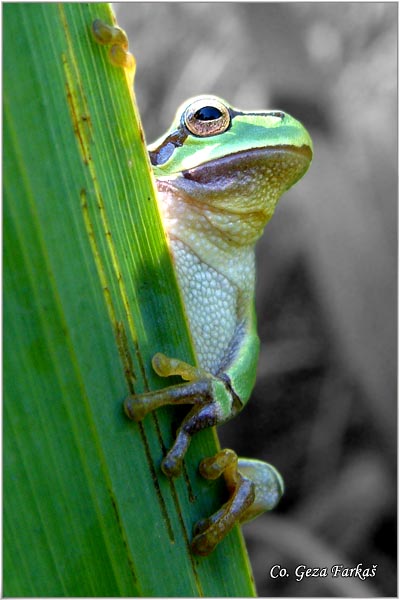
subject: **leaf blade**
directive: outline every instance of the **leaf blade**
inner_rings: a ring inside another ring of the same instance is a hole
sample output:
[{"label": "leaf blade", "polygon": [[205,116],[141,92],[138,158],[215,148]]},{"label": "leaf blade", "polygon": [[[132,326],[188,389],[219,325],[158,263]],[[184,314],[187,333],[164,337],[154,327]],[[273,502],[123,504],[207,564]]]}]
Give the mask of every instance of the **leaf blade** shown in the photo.
[{"label": "leaf blade", "polygon": [[[108,5],[23,5],[5,5],[5,45],[19,39],[18,52],[9,55],[5,63],[5,249],[4,253],[5,315],[5,347],[14,349],[5,358],[5,515],[5,592],[9,595],[96,596],[171,595],[251,595],[253,589],[247,573],[247,559],[236,530],[209,559],[197,559],[187,551],[193,523],[219,506],[221,488],[201,479],[196,473],[198,458],[216,450],[216,437],[211,431],[199,435],[192,445],[185,478],[172,482],[160,474],[159,463],[171,441],[172,410],[148,417],[142,425],[131,424],[122,416],[121,401],[131,387],[134,370],[136,390],[164,383],[153,374],[149,360],[155,348],[191,357],[190,343],[182,330],[181,302],[155,202],[146,201],[152,193],[147,153],[141,148],[140,129],[123,75],[107,63],[105,52],[91,41],[88,30],[93,17],[112,18]],[[150,521],[154,535],[147,534]],[[223,552],[231,554],[228,564]]]}]

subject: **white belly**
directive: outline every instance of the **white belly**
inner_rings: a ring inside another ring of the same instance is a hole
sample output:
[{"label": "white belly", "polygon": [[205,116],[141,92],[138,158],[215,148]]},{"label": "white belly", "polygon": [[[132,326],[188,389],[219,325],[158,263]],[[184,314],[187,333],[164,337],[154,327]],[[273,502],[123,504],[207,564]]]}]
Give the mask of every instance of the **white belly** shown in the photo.
[{"label": "white belly", "polygon": [[194,254],[179,240],[169,240],[174,259],[175,265],[193,341],[200,366],[212,373],[216,373],[221,363],[234,334],[237,322],[237,291],[230,281],[204,263]]}]

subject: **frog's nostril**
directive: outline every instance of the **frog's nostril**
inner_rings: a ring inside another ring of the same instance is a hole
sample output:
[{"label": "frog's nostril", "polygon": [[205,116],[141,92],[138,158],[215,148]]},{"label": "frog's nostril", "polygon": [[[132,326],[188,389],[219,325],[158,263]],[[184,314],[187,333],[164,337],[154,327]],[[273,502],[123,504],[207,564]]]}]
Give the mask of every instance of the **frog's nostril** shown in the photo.
[{"label": "frog's nostril", "polygon": [[286,116],[284,112],[280,111],[272,111],[268,113],[268,116],[271,116],[279,118],[283,120],[285,116]]}]

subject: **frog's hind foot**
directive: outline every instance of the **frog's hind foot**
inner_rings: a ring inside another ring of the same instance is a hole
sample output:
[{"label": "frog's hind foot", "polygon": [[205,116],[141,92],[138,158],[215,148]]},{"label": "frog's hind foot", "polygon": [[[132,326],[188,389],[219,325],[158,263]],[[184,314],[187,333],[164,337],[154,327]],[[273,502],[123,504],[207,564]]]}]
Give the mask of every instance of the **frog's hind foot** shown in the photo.
[{"label": "frog's hind foot", "polygon": [[252,459],[238,458],[235,452],[229,449],[223,449],[214,456],[203,460],[200,464],[199,469],[201,475],[207,479],[216,479],[223,474],[231,498],[216,512],[209,517],[201,520],[195,525],[192,543],[192,549],[195,554],[206,555],[213,551],[216,545],[226,536],[236,523],[240,524],[256,517],[262,513],[273,509],[279,501],[284,491],[283,481],[277,470],[271,465],[262,461]]},{"label": "frog's hind foot", "polygon": [[219,510],[209,517],[198,522],[194,529],[194,537],[191,544],[192,550],[195,554],[206,555],[213,551],[216,546],[228,533],[240,519],[244,512],[251,506],[255,498],[255,485],[251,480],[241,475],[238,470],[238,457],[232,450],[224,449],[213,457],[203,460],[200,466],[200,472],[206,479],[215,479],[223,473],[231,496],[230,498]]}]

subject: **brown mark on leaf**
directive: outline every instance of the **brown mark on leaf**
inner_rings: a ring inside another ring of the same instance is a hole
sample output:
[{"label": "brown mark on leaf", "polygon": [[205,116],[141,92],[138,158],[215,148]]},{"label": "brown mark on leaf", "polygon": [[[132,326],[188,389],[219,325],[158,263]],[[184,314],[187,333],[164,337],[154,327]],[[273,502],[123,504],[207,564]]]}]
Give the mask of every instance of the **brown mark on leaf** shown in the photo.
[{"label": "brown mark on leaf", "polygon": [[117,321],[115,324],[115,335],[117,342],[119,353],[122,359],[124,367],[124,371],[126,380],[128,384],[129,391],[132,395],[134,392],[134,384],[135,380],[134,371],[131,353],[130,353],[128,344],[128,340],[126,332],[124,325],[122,321]]},{"label": "brown mark on leaf", "polygon": [[[114,243],[112,230],[107,213],[107,204],[104,200],[99,179],[90,149],[95,133],[83,86],[81,75],[63,5],[60,2],[59,9],[68,49],[62,55],[65,78],[66,99],[71,117],[72,127],[83,162],[87,168],[91,183],[90,191],[83,187],[80,191],[80,205],[84,224],[98,275],[108,314],[112,327],[126,382],[130,393],[134,392],[135,378],[131,345],[137,357],[137,362],[144,384],[145,389],[149,389],[142,356],[138,348],[136,331],[129,303],[129,298],[119,261],[118,251]],[[175,541],[171,520],[158,481],[158,472],[151,454],[148,439],[143,425],[139,422],[138,426],[155,490],[171,542]],[[162,449],[164,445],[156,414],[152,416],[156,426],[157,436]],[[173,490],[176,505],[178,505],[174,484],[170,480],[170,485]],[[120,520],[117,506],[114,501],[113,505],[119,524]],[[183,521],[181,526],[185,532],[186,543],[190,545]],[[141,130],[142,140],[144,135]]]}]

